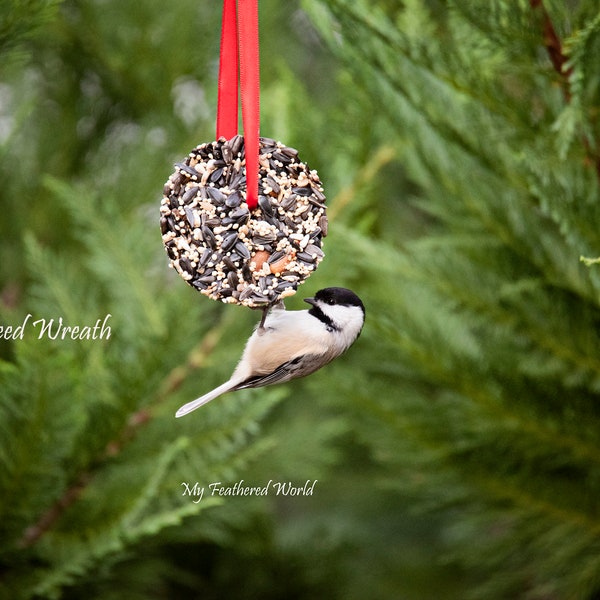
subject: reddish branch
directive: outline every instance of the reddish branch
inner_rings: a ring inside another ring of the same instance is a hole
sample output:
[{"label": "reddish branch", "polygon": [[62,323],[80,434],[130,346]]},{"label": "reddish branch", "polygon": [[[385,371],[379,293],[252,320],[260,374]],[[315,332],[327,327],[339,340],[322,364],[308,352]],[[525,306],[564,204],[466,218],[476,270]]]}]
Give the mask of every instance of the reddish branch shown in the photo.
[{"label": "reddish branch", "polygon": [[[48,510],[42,514],[36,522],[25,530],[18,544],[22,549],[33,545],[52,527],[71,505],[75,503],[93,479],[95,467],[80,474],[78,478]],[[219,323],[207,333],[200,344],[188,357],[187,363],[172,370],[158,394],[157,403],[162,401],[178,388],[191,372],[201,367],[214,348],[223,331],[223,323]],[[104,463],[109,459],[118,455],[129,442],[134,439],[140,428],[151,420],[152,415],[149,409],[144,408],[132,414],[118,436],[108,444],[96,464],[96,468]]]},{"label": "reddish branch", "polygon": [[92,478],[91,473],[83,473],[78,479],[75,484],[68,488],[61,498],[41,516],[35,524],[27,528],[19,542],[19,546],[23,548],[28,547],[35,543],[52,525],[68,507],[72,505],[77,500]]},{"label": "reddish branch", "polygon": [[[571,69],[564,70],[564,65],[567,59],[563,53],[561,41],[555,29],[547,11],[541,0],[530,0],[530,5],[535,9],[539,9],[542,14],[543,37],[546,50],[555,70],[568,81],[568,79],[571,74]],[[570,95],[567,87],[564,92],[568,99]]]},{"label": "reddish branch", "polygon": [[[568,83],[572,72],[572,68],[565,68],[565,64],[567,59],[563,52],[562,44],[542,0],[530,0],[531,7],[540,11],[542,18],[542,25],[544,45],[551,62],[556,72],[561,75],[563,82],[563,92],[567,102],[571,101],[571,95]],[[594,154],[588,140],[585,138],[583,142],[587,152],[587,161],[589,165],[594,165],[599,179],[600,179],[600,156]]]},{"label": "reddish branch", "polygon": [[[37,542],[53,525],[66,510],[77,501],[86,488],[94,478],[93,470],[82,472],[77,479],[49,509],[41,515],[36,523],[25,530],[22,537],[19,541],[19,546],[23,548],[29,547]],[[98,464],[102,464],[106,460],[119,454],[125,445],[134,438],[138,428],[150,420],[150,414],[145,408],[132,415],[118,437],[107,445],[103,454]]]}]

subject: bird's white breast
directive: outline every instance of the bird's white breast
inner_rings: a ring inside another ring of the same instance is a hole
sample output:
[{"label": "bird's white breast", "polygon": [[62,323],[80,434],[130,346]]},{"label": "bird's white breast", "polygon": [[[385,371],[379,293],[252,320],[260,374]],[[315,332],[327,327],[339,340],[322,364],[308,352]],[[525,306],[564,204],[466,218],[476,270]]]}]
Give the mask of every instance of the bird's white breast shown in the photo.
[{"label": "bird's white breast", "polygon": [[[325,326],[306,311],[295,311],[273,310],[266,319],[264,329],[255,331],[247,342],[242,358],[236,370],[237,375],[264,374],[269,373],[282,364],[299,356],[307,354],[324,354],[331,344],[330,335]],[[239,372],[242,368],[245,373]]]}]

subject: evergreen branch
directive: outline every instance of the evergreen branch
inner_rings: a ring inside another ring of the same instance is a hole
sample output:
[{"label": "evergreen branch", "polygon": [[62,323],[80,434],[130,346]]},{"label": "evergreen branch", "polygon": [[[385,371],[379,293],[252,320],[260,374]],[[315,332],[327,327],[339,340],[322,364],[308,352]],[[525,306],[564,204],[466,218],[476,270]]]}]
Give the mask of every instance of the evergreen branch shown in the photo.
[{"label": "evergreen branch", "polygon": [[233,319],[233,312],[225,312],[221,317],[220,321],[204,335],[202,341],[189,352],[186,363],[182,366],[175,367],[166,377],[158,393],[158,401],[162,401],[176,391],[191,374],[205,365],[207,360],[220,340],[225,330]]},{"label": "evergreen branch", "polygon": [[[511,114],[498,106],[485,101],[474,89],[459,84],[454,77],[440,70],[435,70],[425,61],[414,55],[399,31],[375,10],[363,13],[354,2],[346,0],[328,0],[340,20],[348,23],[346,34],[348,38],[349,52],[355,53],[358,60],[368,65],[368,72],[381,76],[397,99],[402,99],[412,113],[400,126],[417,125],[421,120],[425,122],[430,133],[440,138],[438,145],[441,149],[448,144],[454,145],[490,172],[504,178],[513,176],[514,168],[502,168],[502,162],[487,152],[489,146],[481,145],[479,137],[470,135],[471,130],[463,126],[455,119],[448,119],[450,109],[463,111],[463,105],[469,104],[469,111],[461,114],[471,123],[479,118],[478,113],[494,120],[498,127],[512,127]],[[426,97],[418,92],[423,83],[431,94],[458,99],[441,114],[433,113]],[[399,110],[392,104],[383,103],[383,107],[395,121],[400,118]]]},{"label": "evergreen branch", "polygon": [[381,169],[387,164],[395,158],[395,150],[390,146],[382,146],[373,155],[360,171],[356,178],[347,186],[338,193],[331,207],[328,211],[328,217],[330,221],[334,220],[352,200],[356,195],[358,190],[367,183],[373,180]]},{"label": "evergreen branch", "polygon": [[[549,14],[542,0],[530,0],[531,7],[535,10],[541,10],[544,45],[551,62],[556,72],[561,76],[563,84],[562,89],[567,103],[571,102],[572,96],[570,88],[570,81],[574,72],[573,65],[570,65],[564,52],[561,40],[555,29]],[[591,147],[590,140],[584,137],[583,142],[588,160],[594,165],[599,181],[600,179],[600,155],[596,154]]]},{"label": "evergreen branch", "polygon": [[598,174],[600,177],[600,154],[598,150],[599,142],[595,137],[593,123],[597,121],[596,101],[592,100],[592,104],[588,108],[588,123],[584,123],[584,118],[582,107],[584,94],[587,94],[586,75],[586,64],[588,57],[596,54],[597,50],[594,46],[594,40],[597,41],[600,30],[600,13],[594,19],[565,42],[565,53],[569,58],[569,63],[572,72],[569,80],[574,114],[581,113],[579,120],[586,126],[583,135],[584,143],[587,153],[589,162],[595,162]]},{"label": "evergreen branch", "polygon": [[[521,331],[525,332],[539,347],[546,350],[559,360],[569,363],[573,368],[577,367],[587,369],[600,375],[600,360],[595,356],[586,354],[572,345],[549,334],[549,329],[541,324],[527,320],[518,324]],[[477,313],[487,315],[496,323],[513,327],[515,326],[514,312],[507,310],[500,304],[490,304],[479,298],[463,286],[439,278],[436,282],[436,286],[440,291],[457,300],[463,305],[469,307]],[[582,256],[581,261],[588,266],[595,263],[600,263],[600,259],[585,259]]]},{"label": "evergreen branch", "polygon": [[90,472],[84,472],[78,477],[77,481],[66,490],[62,497],[57,500],[38,520],[35,524],[27,528],[24,532],[22,537],[16,545],[20,548],[28,548],[37,542],[53,525],[71,505],[75,503],[92,480],[93,476]]},{"label": "evergreen branch", "polygon": [[62,0],[23,0],[19,2],[2,3],[0,10],[0,54],[6,59],[7,55],[35,36],[44,25],[52,20]]},{"label": "evergreen branch", "polygon": [[580,256],[580,262],[582,262],[585,266],[589,267],[593,265],[600,264],[600,257],[594,258]]},{"label": "evergreen branch", "polygon": [[[138,257],[127,246],[127,240],[137,241],[130,226],[119,221],[115,222],[115,217],[110,212],[111,207],[107,205],[104,219],[98,219],[98,208],[94,196],[87,191],[48,175],[44,177],[44,186],[67,206],[74,220],[80,225],[78,232],[83,242],[92,250],[99,247],[103,249],[102,260],[90,263],[101,280],[109,258],[111,263],[111,272],[120,272],[120,280],[127,282],[127,289],[133,293],[138,307],[147,320],[153,331],[160,335],[164,333],[164,323],[157,305],[152,295],[148,294],[148,287],[144,271],[139,268]],[[92,233],[88,228],[88,223],[96,223]]]},{"label": "evergreen branch", "polygon": [[[81,473],[77,479],[49,509],[41,515],[37,522],[26,529],[18,543],[19,548],[28,548],[35,544],[79,498],[86,488],[93,480],[95,471],[108,460],[113,458],[121,453],[126,445],[133,440],[142,426],[150,422],[152,415],[149,408],[145,407],[137,411],[130,416],[124,428],[116,438],[108,443],[103,453],[90,469]],[[166,378],[163,385],[157,395],[155,404],[161,403],[180,387],[187,377],[194,371],[202,367],[216,346],[229,320],[223,319],[206,333],[201,342],[189,352],[187,363],[182,367],[175,367]]]},{"label": "evergreen branch", "polygon": [[494,396],[477,381],[473,382],[466,378],[457,378],[456,373],[442,364],[432,362],[430,352],[411,339],[399,335],[397,343],[411,358],[425,376],[426,381],[435,381],[439,385],[447,389],[451,389],[474,402],[492,418],[496,423],[504,423],[509,430],[516,424],[522,432],[526,433],[539,441],[569,451],[572,456],[586,459],[594,463],[600,464],[600,451],[597,446],[587,443],[579,438],[562,432],[559,437],[554,429],[546,427],[543,422],[536,419],[532,419],[510,407],[501,397]]},{"label": "evergreen branch", "polygon": [[[531,492],[508,482],[506,477],[501,481],[485,472],[473,473],[477,469],[477,464],[471,464],[467,474],[461,469],[461,478],[467,478],[488,496],[496,501],[508,500],[522,509],[542,515],[560,524],[566,522],[594,537],[600,537],[600,522],[591,515],[583,511],[559,506],[556,502],[538,497]],[[419,447],[435,453],[438,461],[445,461],[451,467],[456,447],[452,442],[444,442],[439,439],[429,435],[429,427],[419,427],[411,417],[399,413],[395,410],[384,406],[379,402],[369,397],[361,399],[361,411],[368,407],[371,414],[387,427],[395,429],[400,437],[404,438],[408,435],[418,436]],[[551,435],[543,434],[544,442],[552,442]],[[465,457],[459,453],[461,463],[464,467]],[[528,428],[527,433],[536,433],[532,429]]]},{"label": "evergreen branch", "polygon": [[[468,104],[470,119],[482,122],[490,133],[505,129],[510,136],[517,125],[480,101],[476,95],[456,87],[452,80],[420,63],[404,47],[404,41],[398,32],[389,28],[384,17],[378,20],[357,13],[355,5],[341,0],[328,0],[343,24],[347,23],[345,32],[351,43],[348,50],[353,56],[353,63],[363,63],[369,67],[361,75],[368,79],[367,87],[377,86],[381,91],[379,95],[391,101],[382,101],[383,108],[402,130],[410,127],[412,136],[420,140],[417,149],[421,165],[425,164],[441,179],[448,176],[448,163],[451,159],[462,165],[467,159],[478,172],[478,177],[470,176],[466,182],[467,193],[462,195],[464,206],[470,210],[510,247],[542,270],[554,269],[552,283],[576,291],[580,296],[590,293],[582,280],[565,277],[565,269],[572,263],[567,258],[561,263],[554,261],[548,264],[547,253],[539,248],[550,250],[551,244],[536,244],[521,235],[511,218],[506,218],[506,200],[511,201],[509,188],[503,196],[502,206],[483,201],[488,190],[483,189],[477,195],[473,182],[493,177],[496,181],[491,185],[504,190],[508,181],[518,196],[520,218],[529,219],[532,204],[537,200],[552,221],[563,228],[567,226],[569,215],[565,218],[564,206],[547,206],[557,195],[550,185],[553,174],[548,168],[548,162],[556,158],[540,156],[536,148],[531,153],[531,166],[522,160],[522,150],[497,152],[503,145],[480,143],[486,136],[470,136],[470,126],[461,126],[461,120],[466,114],[462,107]],[[442,113],[432,110],[416,82],[437,90],[451,102],[448,109]],[[566,241],[570,244],[578,232],[571,232],[568,241],[548,229],[545,233],[554,236],[557,243],[564,247]],[[402,76],[394,75],[393,69],[400,59],[391,57],[391,49],[395,57],[402,57]],[[462,171],[457,169],[451,175],[459,178]],[[539,168],[533,169],[537,160],[541,160]],[[407,86],[406,81],[412,81],[415,85]],[[448,117],[456,109],[456,117]],[[495,126],[492,130],[490,118]]]},{"label": "evergreen branch", "polygon": [[[157,394],[154,406],[160,404],[176,391],[193,372],[203,367],[219,341],[230,319],[224,317],[220,322],[207,332],[200,343],[189,352],[186,363],[182,366],[178,366],[172,369],[165,379]],[[132,414],[120,435],[106,446],[106,457],[113,457],[118,455],[126,444],[134,438],[139,428],[150,421],[152,417],[150,409],[146,407]]]},{"label": "evergreen branch", "polygon": [[[178,454],[189,445],[189,439],[185,437],[180,437],[168,445],[162,454],[158,457],[154,471],[131,508],[122,518],[122,524],[125,529],[129,530],[138,528],[141,529],[144,521],[143,516],[152,500],[156,495],[160,485]],[[161,514],[159,518],[165,518]]]},{"label": "evergreen branch", "polygon": [[570,98],[570,92],[568,88],[568,80],[572,70],[571,68],[564,69],[567,59],[563,52],[561,40],[556,31],[546,8],[543,3],[543,0],[530,0],[530,4],[533,10],[541,10],[543,35],[544,44],[551,62],[555,70],[563,78],[565,85],[562,87],[566,98],[568,102]]},{"label": "evergreen branch", "polygon": [[564,508],[547,500],[542,499],[515,486],[511,485],[504,479],[501,483],[493,478],[485,478],[482,487],[496,498],[508,500],[515,505],[527,511],[545,515],[548,519],[560,524],[568,523],[579,530],[585,532],[586,536],[596,538],[600,537],[600,522],[590,517],[590,515],[580,510]]}]

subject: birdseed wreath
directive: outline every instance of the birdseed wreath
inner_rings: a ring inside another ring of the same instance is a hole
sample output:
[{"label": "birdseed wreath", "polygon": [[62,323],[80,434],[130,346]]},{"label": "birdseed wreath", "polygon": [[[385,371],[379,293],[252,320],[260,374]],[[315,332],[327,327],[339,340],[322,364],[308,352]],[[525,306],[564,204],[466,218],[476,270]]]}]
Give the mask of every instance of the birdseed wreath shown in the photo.
[{"label": "birdseed wreath", "polygon": [[327,234],[325,198],[317,173],[299,160],[297,151],[269,138],[260,138],[258,205],[250,210],[246,201],[244,137],[237,135],[229,140],[224,138],[197,146],[182,163],[176,163],[176,169],[165,185],[160,210],[160,223],[163,241],[172,267],[193,287],[211,299],[258,308],[263,308],[295,293],[298,286],[312,273],[323,258],[322,240]]}]

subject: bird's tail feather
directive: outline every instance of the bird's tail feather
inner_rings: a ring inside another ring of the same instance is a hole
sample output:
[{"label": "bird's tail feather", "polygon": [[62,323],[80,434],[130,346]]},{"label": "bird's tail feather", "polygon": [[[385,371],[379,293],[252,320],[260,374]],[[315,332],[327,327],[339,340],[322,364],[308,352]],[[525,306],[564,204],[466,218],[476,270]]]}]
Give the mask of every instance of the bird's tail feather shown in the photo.
[{"label": "bird's tail feather", "polygon": [[180,407],[177,411],[175,417],[181,417],[186,415],[221,395],[234,389],[236,384],[234,382],[228,381],[204,395]]}]

